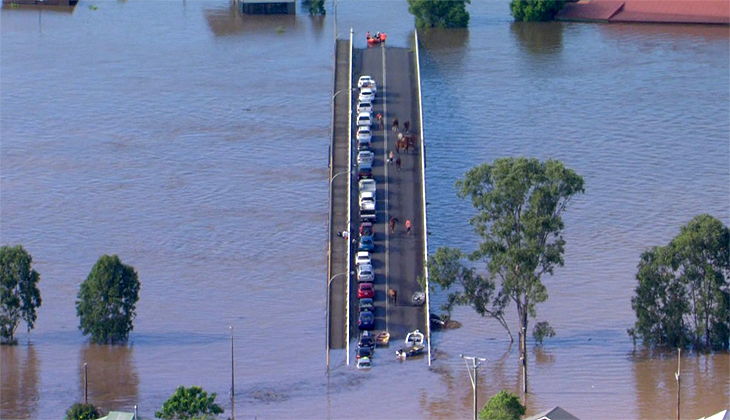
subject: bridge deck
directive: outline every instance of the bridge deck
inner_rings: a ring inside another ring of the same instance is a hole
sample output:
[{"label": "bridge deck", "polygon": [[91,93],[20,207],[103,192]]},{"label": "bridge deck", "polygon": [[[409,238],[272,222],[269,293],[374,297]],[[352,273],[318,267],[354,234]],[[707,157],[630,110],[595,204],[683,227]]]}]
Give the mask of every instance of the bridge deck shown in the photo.
[{"label": "bridge deck", "polygon": [[[412,304],[411,297],[415,291],[422,291],[417,279],[424,275],[424,259],[422,183],[424,179],[421,168],[420,144],[413,150],[395,153],[401,160],[401,169],[397,169],[395,162],[387,164],[388,152],[394,151],[398,132],[403,132],[403,123],[409,120],[411,133],[420,138],[418,93],[414,52],[408,49],[378,46],[355,50],[353,58],[353,84],[362,75],[370,75],[377,81],[378,87],[373,114],[381,113],[385,120],[385,130],[380,130],[376,122],[373,128],[373,151],[376,157],[373,169],[373,177],[377,183],[377,222],[375,226],[375,251],[372,256],[376,276],[375,285],[376,320],[375,332],[389,330],[395,347],[399,347],[407,333],[417,328],[425,333],[425,306]],[[335,234],[346,225],[347,207],[343,194],[346,190],[345,174],[334,181],[332,252],[331,276],[339,272],[345,253],[339,246],[346,242]],[[344,275],[332,282],[331,337],[331,348],[344,348],[344,316],[337,312],[345,306]],[[338,95],[335,105],[335,133],[334,160],[346,163],[336,164],[333,174],[346,169],[347,156],[341,153],[346,148],[347,128],[341,116],[347,114],[345,93]],[[351,340],[355,341],[359,335],[357,324],[357,280],[353,274],[350,288],[351,302],[349,310]],[[357,176],[352,180],[352,198],[351,209],[352,227],[351,238],[357,238],[359,225]],[[339,46],[338,51],[335,92],[343,89],[341,73],[349,62],[341,60]],[[387,291],[390,287],[399,294],[396,302],[388,302]],[[352,256],[350,271],[355,271],[354,256],[357,251],[357,244],[350,241]],[[388,231],[389,218],[398,218],[394,234]],[[354,165],[357,150],[353,123],[352,161]],[[399,129],[396,133],[389,128],[395,118],[399,119]],[[405,221],[410,219],[412,226],[410,234],[406,234]],[[358,93],[353,92],[353,118]]]}]

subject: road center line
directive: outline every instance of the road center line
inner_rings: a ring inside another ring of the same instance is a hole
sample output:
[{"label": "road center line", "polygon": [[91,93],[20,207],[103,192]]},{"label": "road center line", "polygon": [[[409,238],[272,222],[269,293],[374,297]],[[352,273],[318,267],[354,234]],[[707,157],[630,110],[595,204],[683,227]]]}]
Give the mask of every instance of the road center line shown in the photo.
[{"label": "road center line", "polygon": [[388,331],[389,312],[389,299],[388,295],[389,287],[389,220],[389,174],[388,153],[388,131],[387,104],[386,95],[387,95],[386,76],[385,46],[381,43],[383,80],[382,83],[383,99],[383,133],[384,137],[383,150],[383,160],[385,169],[384,173],[385,177],[385,219],[384,223],[385,227],[385,268],[386,286],[385,290],[386,312],[386,331]]}]

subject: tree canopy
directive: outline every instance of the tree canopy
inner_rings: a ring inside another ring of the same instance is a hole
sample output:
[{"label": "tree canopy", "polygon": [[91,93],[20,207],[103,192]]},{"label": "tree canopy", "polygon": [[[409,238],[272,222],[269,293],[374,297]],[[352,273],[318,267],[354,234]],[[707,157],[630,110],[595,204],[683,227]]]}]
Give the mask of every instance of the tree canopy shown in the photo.
[{"label": "tree canopy", "polygon": [[306,0],[302,2],[308,7],[309,13],[311,16],[320,15],[326,15],[326,10],[324,6],[326,0]]},{"label": "tree canopy", "polygon": [[485,405],[479,413],[479,419],[484,420],[519,420],[525,414],[526,410],[525,406],[522,405],[518,396],[503,390],[491,398]]},{"label": "tree canopy", "polygon": [[517,21],[546,21],[553,20],[556,14],[561,10],[565,3],[565,1],[559,0],[512,0],[510,4],[510,9],[514,19]]},{"label": "tree canopy", "polygon": [[470,0],[408,0],[409,7],[409,11],[416,19],[416,28],[463,28],[468,26],[470,17],[466,7]]},{"label": "tree canopy", "polygon": [[126,342],[129,334],[133,328],[133,320],[136,314],[136,304],[139,298],[140,283],[136,272],[133,267],[123,264],[117,255],[103,255],[95,264],[86,280],[82,283],[76,303],[77,314],[80,320],[79,329],[86,335],[91,335],[91,341],[98,344],[108,343],[113,344]]},{"label": "tree canopy", "polygon": [[209,396],[200,386],[193,386],[189,388],[181,386],[176,389],[174,394],[164,403],[161,410],[155,413],[155,417],[166,420],[209,419],[213,419],[216,415],[225,412],[222,408],[215,403],[216,393],[213,393]]},{"label": "tree canopy", "polygon": [[65,418],[67,420],[95,420],[101,417],[102,415],[101,411],[99,410],[92,404],[75,403],[66,411]]},{"label": "tree canopy", "polygon": [[661,347],[691,347],[698,350],[727,350],[730,342],[730,287],[728,282],[730,275],[730,230],[714,217],[704,214],[693,218],[666,247],[652,247],[641,255],[636,278],[638,282],[632,302],[637,318],[634,328],[628,330],[632,337],[641,339],[646,345]]},{"label": "tree canopy", "polygon": [[[562,234],[564,225],[561,217],[571,199],[577,194],[583,192],[583,179],[572,170],[555,160],[540,161],[526,158],[500,158],[489,164],[483,164],[471,169],[456,184],[459,197],[470,199],[477,212],[470,222],[481,239],[477,249],[469,255],[450,248],[440,248],[429,260],[429,274],[434,284],[450,292],[449,302],[472,306],[479,314],[498,320],[512,340],[512,334],[503,312],[510,301],[515,304],[520,325],[520,355],[526,373],[526,334],[529,316],[536,317],[535,305],[548,299],[547,290],[541,280],[543,274],[553,274],[555,266],[563,266],[564,240]],[[486,264],[486,276],[477,274],[473,265],[480,260]],[[452,289],[456,283],[461,287]]]},{"label": "tree canopy", "polygon": [[42,301],[38,285],[41,276],[32,267],[32,256],[20,245],[13,247],[7,245],[0,247],[0,338],[4,344],[12,344],[16,342],[14,335],[21,319],[26,323],[28,331],[32,330],[37,318],[36,309],[41,306]]}]

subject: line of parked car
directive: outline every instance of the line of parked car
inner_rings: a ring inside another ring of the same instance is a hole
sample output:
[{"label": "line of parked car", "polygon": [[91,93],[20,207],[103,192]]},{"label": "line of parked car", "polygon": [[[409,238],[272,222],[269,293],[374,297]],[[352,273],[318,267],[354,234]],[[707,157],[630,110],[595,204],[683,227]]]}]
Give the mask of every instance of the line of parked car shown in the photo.
[{"label": "line of parked car", "polygon": [[371,359],[375,346],[375,342],[369,333],[375,328],[375,293],[374,288],[375,276],[371,256],[375,249],[373,224],[377,222],[376,209],[376,198],[377,184],[373,178],[372,171],[375,159],[375,155],[372,150],[373,104],[375,100],[377,89],[376,82],[372,77],[365,75],[358,78],[358,86],[359,90],[356,121],[358,150],[357,154],[358,180],[358,200],[360,225],[359,230],[358,250],[355,260],[358,285],[357,293],[358,301],[358,329],[362,332],[358,345],[356,355],[358,369],[368,369],[372,367]]}]

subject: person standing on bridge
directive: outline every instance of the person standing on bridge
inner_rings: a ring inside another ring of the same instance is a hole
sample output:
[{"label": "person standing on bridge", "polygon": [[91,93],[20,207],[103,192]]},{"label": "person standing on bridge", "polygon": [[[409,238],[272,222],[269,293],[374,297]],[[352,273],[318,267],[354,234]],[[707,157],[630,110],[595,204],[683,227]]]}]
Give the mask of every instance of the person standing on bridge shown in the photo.
[{"label": "person standing on bridge", "polygon": [[411,223],[410,219],[407,219],[405,223],[406,232],[409,236],[411,229]]},{"label": "person standing on bridge", "polygon": [[376,120],[378,121],[380,129],[383,130],[384,126],[384,122],[383,119],[382,114],[378,113],[377,115],[376,113]]},{"label": "person standing on bridge", "polygon": [[393,162],[394,154],[392,150],[391,150],[389,154],[388,160],[388,164],[392,164]]},{"label": "person standing on bridge", "polygon": [[[401,156],[397,157],[396,162],[396,166],[398,171],[400,171],[401,167],[401,157],[399,157]],[[391,153],[392,155],[392,152]]]},{"label": "person standing on bridge", "polygon": [[396,117],[393,121],[392,127],[392,131],[395,132],[398,130],[399,122],[397,118]]},{"label": "person standing on bridge", "polygon": [[409,121],[405,121],[404,124],[404,130],[406,133],[406,135],[409,131],[410,127],[410,123]]}]

